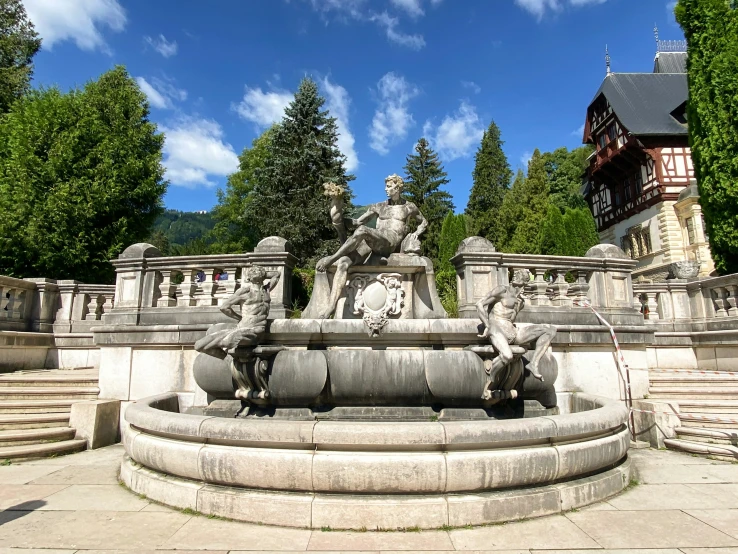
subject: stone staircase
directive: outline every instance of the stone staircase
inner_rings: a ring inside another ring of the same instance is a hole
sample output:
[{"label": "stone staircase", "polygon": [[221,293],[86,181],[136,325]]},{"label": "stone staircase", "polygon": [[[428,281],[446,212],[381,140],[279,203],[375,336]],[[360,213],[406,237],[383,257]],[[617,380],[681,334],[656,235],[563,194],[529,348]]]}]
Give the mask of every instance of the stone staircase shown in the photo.
[{"label": "stone staircase", "polygon": [[67,454],[86,449],[87,441],[75,439],[75,430],[69,426],[71,407],[75,402],[98,399],[98,371],[93,369],[75,369],[71,370],[31,370],[0,374],[0,461],[26,459]]},{"label": "stone staircase", "polygon": [[738,462],[738,373],[715,371],[668,371],[650,370],[649,400],[656,402],[668,402],[677,410],[680,424],[676,429],[676,438],[665,439],[664,443],[669,448]]}]

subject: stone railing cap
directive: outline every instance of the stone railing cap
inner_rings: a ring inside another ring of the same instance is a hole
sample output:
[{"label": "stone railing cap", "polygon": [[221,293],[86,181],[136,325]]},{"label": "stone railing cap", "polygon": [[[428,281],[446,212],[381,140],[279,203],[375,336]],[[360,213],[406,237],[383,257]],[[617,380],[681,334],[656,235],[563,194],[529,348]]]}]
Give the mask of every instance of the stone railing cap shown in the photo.
[{"label": "stone railing cap", "polygon": [[257,245],[254,252],[292,252],[292,245],[288,240],[277,236],[271,236],[261,240]]},{"label": "stone railing cap", "polygon": [[477,236],[469,237],[461,241],[456,251],[456,254],[467,252],[496,252],[496,248],[490,241],[485,238]]},{"label": "stone railing cap", "polygon": [[119,255],[118,259],[130,259],[147,258],[162,257],[161,252],[154,246],[148,243],[137,243],[128,247]]},{"label": "stone railing cap", "polygon": [[589,249],[585,255],[585,257],[593,258],[626,259],[630,259],[630,257],[620,248],[615,245],[609,244],[598,244]]}]

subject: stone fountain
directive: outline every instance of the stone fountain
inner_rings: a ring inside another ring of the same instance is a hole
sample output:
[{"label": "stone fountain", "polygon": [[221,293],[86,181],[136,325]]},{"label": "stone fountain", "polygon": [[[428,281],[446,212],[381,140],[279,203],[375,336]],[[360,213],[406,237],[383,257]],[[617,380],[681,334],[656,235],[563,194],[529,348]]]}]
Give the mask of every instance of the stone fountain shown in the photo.
[{"label": "stone fountain", "polygon": [[[175,392],[137,400],[127,409],[123,437],[127,454],[120,475],[130,489],[166,504],[244,521],[312,528],[361,529],[432,528],[491,523],[560,512],[598,501],[619,492],[629,481],[627,410],[620,402],[582,393],[571,394],[566,415],[558,413],[556,384],[559,368],[549,348],[558,331],[551,323],[517,324],[517,316],[531,300],[531,277],[525,268],[499,273],[497,283],[476,302],[477,319],[448,319],[438,297],[432,261],[420,255],[420,239],[428,224],[416,206],[401,199],[402,180],[393,175],[386,180],[387,201],[372,205],[358,220],[342,220],[333,208],[331,216],[343,242],[337,252],[319,261],[313,295],[301,319],[269,319],[271,292],[279,284],[279,273],[254,263],[244,271],[241,287],[218,306],[234,323],[214,323],[195,344],[194,378],[209,400],[206,406],[184,408]],[[484,238],[464,242],[462,248],[478,247],[495,250]],[[326,184],[336,207],[336,185]],[[416,232],[409,232],[411,220],[417,220]]]}]

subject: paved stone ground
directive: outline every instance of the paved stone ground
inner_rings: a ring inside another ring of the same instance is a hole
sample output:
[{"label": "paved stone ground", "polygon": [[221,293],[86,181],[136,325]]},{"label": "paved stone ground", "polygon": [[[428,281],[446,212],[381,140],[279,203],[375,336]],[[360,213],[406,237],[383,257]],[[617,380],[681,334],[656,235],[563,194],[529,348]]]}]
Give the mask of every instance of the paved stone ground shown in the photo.
[{"label": "paved stone ground", "polygon": [[610,501],[562,515],[503,525],[449,531],[362,533],[286,529],[238,523],[187,515],[140,498],[118,485],[117,469],[124,450],[120,445],[67,456],[0,467],[0,554],[110,554],[118,552],[200,554],[301,552],[305,551],[370,553],[389,552],[496,552],[500,554],[567,553],[738,554],[738,464],[713,461],[673,452],[648,450],[632,451],[642,484]]}]

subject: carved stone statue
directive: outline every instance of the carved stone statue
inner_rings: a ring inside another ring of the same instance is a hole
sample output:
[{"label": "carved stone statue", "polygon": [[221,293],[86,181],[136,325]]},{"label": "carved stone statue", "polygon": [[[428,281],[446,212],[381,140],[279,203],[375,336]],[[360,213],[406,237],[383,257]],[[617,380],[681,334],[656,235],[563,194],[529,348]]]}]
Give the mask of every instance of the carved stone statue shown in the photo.
[{"label": "carved stone statue", "polygon": [[360,274],[355,274],[348,285],[354,298],[353,313],[357,315],[361,315],[366,325],[369,336],[373,337],[380,336],[391,315],[399,315],[404,305],[405,292],[402,288],[402,275],[394,273],[383,273],[378,275]]},{"label": "carved stone statue", "polygon": [[330,198],[331,202],[330,209],[330,215],[332,223],[337,232],[339,239],[341,245],[345,243],[347,239],[347,232],[343,215],[344,205],[344,199],[345,189],[341,186],[331,182],[323,184],[324,190],[324,195]]},{"label": "carved stone statue", "polygon": [[[270,291],[279,283],[280,275],[278,271],[268,271],[261,267],[255,265],[246,269],[243,284],[235,293],[225,300],[220,309],[224,314],[236,320],[238,324],[213,324],[208,330],[206,336],[198,340],[194,346],[195,350],[221,359],[231,356],[231,371],[233,377],[239,387],[235,397],[244,399],[253,398],[268,398],[267,379],[268,359],[282,349],[258,346],[264,339],[271,300]],[[233,309],[237,305],[241,307],[240,314]],[[264,284],[265,279],[269,279],[268,284]]]},{"label": "carved stone statue", "polygon": [[523,295],[524,287],[530,280],[530,272],[524,269],[515,270],[511,285],[502,285],[495,288],[476,305],[479,316],[486,328],[480,338],[488,338],[494,351],[497,355],[486,368],[489,375],[488,384],[483,397],[487,399],[510,397],[505,395],[505,391],[488,389],[496,384],[506,380],[501,374],[516,358],[520,358],[525,352],[518,346],[529,345],[534,347],[534,353],[527,368],[536,379],[543,381],[543,377],[538,370],[538,365],[556,334],[556,326],[541,324],[518,327],[514,323],[525,302]]},{"label": "carved stone statue", "polygon": [[[349,268],[354,265],[361,265],[373,253],[385,259],[398,250],[403,241],[407,238],[409,243],[417,243],[418,236],[426,230],[428,223],[415,204],[402,200],[401,195],[404,184],[402,178],[397,175],[390,175],[385,181],[385,190],[389,201],[370,205],[361,217],[351,221],[357,228],[335,253],[320,260],[315,267],[318,272],[325,272],[331,265],[336,264],[336,272],[328,304],[317,317],[321,319],[329,318],[335,312],[336,306],[345,286]],[[409,221],[414,218],[420,222],[415,233],[409,233]],[[368,228],[365,224],[376,218],[376,228]],[[337,220],[331,214],[335,226]]]}]

